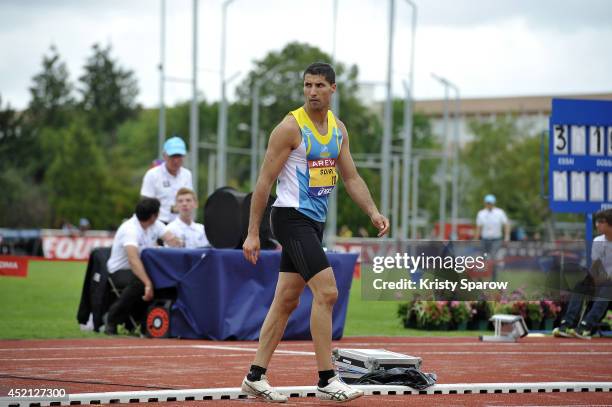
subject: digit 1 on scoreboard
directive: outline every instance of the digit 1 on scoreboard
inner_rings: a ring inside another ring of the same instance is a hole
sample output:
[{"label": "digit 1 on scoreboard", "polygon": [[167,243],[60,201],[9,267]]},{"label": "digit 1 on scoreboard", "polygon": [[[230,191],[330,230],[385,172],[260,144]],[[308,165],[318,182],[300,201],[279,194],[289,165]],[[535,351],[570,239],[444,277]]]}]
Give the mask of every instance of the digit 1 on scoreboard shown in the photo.
[{"label": "digit 1 on scoreboard", "polygon": [[590,147],[589,149],[590,155],[600,156],[604,154],[604,131],[603,127],[595,126],[589,126],[589,143]]},{"label": "digit 1 on scoreboard", "polygon": [[608,127],[607,128],[607,154],[610,156],[612,156],[612,126]]}]

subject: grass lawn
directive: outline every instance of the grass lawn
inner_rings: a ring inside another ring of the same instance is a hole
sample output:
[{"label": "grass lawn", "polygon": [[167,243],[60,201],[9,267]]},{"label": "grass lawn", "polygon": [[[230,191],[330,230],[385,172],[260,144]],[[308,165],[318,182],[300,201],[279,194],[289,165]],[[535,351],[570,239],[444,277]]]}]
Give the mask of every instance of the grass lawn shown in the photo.
[{"label": "grass lawn", "polygon": [[[107,337],[96,333],[80,331],[76,316],[80,299],[86,264],[82,262],[33,261],[29,263],[28,278],[0,277],[0,339],[68,338]],[[423,331],[403,328],[397,314],[398,301],[362,301],[360,280],[354,280],[351,291],[344,336],[452,336],[479,335],[478,331]]]},{"label": "grass lawn", "polygon": [[86,265],[84,262],[68,262],[30,261],[27,278],[5,277],[0,277],[0,339],[64,338],[100,337],[100,335],[89,332],[81,332],[76,319],[76,315],[80,299]]}]

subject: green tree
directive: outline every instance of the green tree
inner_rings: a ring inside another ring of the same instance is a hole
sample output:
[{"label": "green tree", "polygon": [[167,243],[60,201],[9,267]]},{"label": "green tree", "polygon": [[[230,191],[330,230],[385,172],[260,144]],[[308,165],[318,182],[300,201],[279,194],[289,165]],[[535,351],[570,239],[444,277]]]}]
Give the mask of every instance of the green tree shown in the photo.
[{"label": "green tree", "polygon": [[492,193],[497,197],[498,205],[506,211],[510,219],[528,227],[537,227],[550,217],[546,202],[540,197],[540,138],[530,133],[529,129],[523,129],[518,126],[514,117],[503,117],[493,121],[472,121],[469,126],[475,138],[464,148],[461,161],[468,169],[469,182],[462,183],[461,190],[465,192],[462,203],[473,218],[482,206],[482,200],[485,194]]},{"label": "green tree", "polygon": [[23,131],[23,117],[7,103],[5,108],[0,94],[0,172],[4,171],[5,169],[19,165],[20,160],[27,151],[29,140],[23,140],[24,136]]},{"label": "green tree", "polygon": [[52,160],[45,177],[45,183],[49,191],[49,198],[52,208],[52,223],[57,225],[61,219],[77,219],[81,217],[87,217],[91,222],[93,227],[105,228],[120,222],[121,217],[117,216],[113,207],[113,186],[108,184],[110,179],[108,168],[105,163],[103,154],[96,142],[94,135],[81,120],[74,120],[71,124],[60,129],[45,129],[43,134],[44,148],[51,152]]},{"label": "green tree", "polygon": [[133,71],[122,68],[116,60],[111,57],[111,45],[104,48],[97,44],[92,45],[93,55],[88,58],[84,67],[84,74],[78,78],[81,84],[79,90],[82,97],[80,104],[87,116],[87,120],[91,129],[97,134],[99,145],[106,151],[115,144],[117,128],[127,119],[135,117],[139,109],[136,100],[139,90]]},{"label": "green tree", "polygon": [[47,192],[41,183],[50,162],[48,153],[42,147],[41,130],[45,128],[60,128],[69,122],[74,103],[71,93],[72,89],[66,64],[62,61],[56,48],[51,46],[49,54],[43,56],[41,71],[32,78],[32,84],[29,88],[31,99],[25,112],[17,113],[9,106],[0,113],[0,129],[1,135],[0,152],[1,188],[3,192],[0,207],[0,212],[7,215],[2,224],[17,227],[28,227],[43,226],[48,222],[50,210],[48,205]]},{"label": "green tree", "polygon": [[0,224],[4,227],[37,227],[46,222],[48,218],[48,206],[45,193],[41,186],[32,182],[27,172],[25,163],[30,156],[32,149],[32,141],[28,133],[24,133],[24,115],[11,108],[10,103],[4,107],[0,96],[0,192]]},{"label": "green tree", "polygon": [[49,156],[42,148],[41,134],[44,128],[60,128],[67,125],[74,115],[75,101],[72,95],[74,87],[69,78],[69,72],[66,65],[62,60],[56,47],[51,45],[48,55],[43,56],[41,71],[32,78],[32,84],[29,89],[31,98],[25,113],[22,142],[27,145],[28,153],[21,156],[24,175],[32,177],[34,183],[41,184],[45,173],[50,163]]},{"label": "green tree", "polygon": [[31,99],[27,109],[31,125],[37,128],[46,127],[52,127],[57,128],[66,125],[69,120],[69,116],[70,110],[74,107],[75,101],[72,95],[74,86],[69,79],[69,72],[65,63],[60,58],[57,48],[53,44],[50,48],[50,54],[43,56],[42,67],[42,71],[32,78],[33,85],[29,88]]}]

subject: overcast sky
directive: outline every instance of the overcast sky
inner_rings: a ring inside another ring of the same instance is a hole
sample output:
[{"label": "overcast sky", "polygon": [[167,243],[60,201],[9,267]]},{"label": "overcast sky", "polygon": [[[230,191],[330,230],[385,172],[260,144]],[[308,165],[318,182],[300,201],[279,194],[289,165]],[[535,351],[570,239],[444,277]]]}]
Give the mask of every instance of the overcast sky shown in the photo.
[{"label": "overcast sky", "polygon": [[[441,98],[444,89],[429,76],[434,72],[455,82],[464,97],[535,95],[612,92],[612,0],[416,0],[418,11],[415,66],[415,94],[418,99]],[[4,107],[7,101],[14,107],[21,108],[27,106],[32,76],[40,71],[42,57],[54,43],[68,65],[72,80],[76,82],[93,43],[112,44],[112,54],[122,66],[135,72],[140,88],[139,102],[149,107],[159,104],[160,0],[0,0],[0,91]],[[228,8],[227,29],[227,77],[239,71],[238,82],[253,66],[252,62],[292,41],[306,42],[332,53],[333,0],[235,0]],[[389,0],[338,0],[337,60],[359,65],[361,81],[382,82],[386,78]],[[199,0],[199,89],[208,100],[218,99],[220,84],[218,71],[220,64],[221,0]],[[191,76],[192,24],[192,0],[167,0],[166,68],[169,76],[187,78]],[[396,0],[396,12],[394,44],[394,92],[402,95],[402,81],[407,79],[409,67],[411,9],[406,1]],[[190,98],[190,85],[174,82],[166,85],[167,104]]]}]

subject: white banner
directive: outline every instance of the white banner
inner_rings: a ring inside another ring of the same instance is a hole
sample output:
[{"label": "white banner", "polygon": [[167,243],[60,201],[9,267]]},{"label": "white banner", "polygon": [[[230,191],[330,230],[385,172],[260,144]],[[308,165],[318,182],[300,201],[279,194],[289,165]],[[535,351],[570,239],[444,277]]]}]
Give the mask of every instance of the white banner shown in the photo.
[{"label": "white banner", "polygon": [[59,231],[44,230],[42,234],[43,253],[45,258],[60,260],[87,260],[92,249],[99,247],[112,247],[113,237],[110,232],[94,233],[88,232],[83,236],[67,236]]}]

